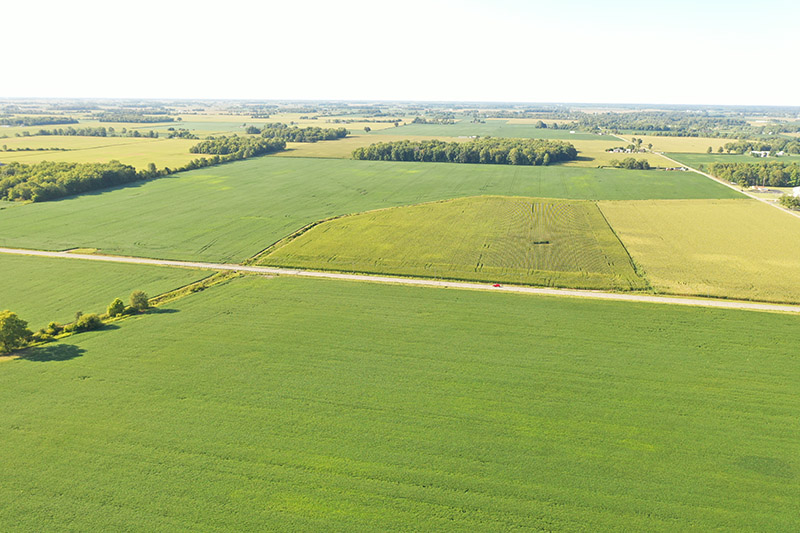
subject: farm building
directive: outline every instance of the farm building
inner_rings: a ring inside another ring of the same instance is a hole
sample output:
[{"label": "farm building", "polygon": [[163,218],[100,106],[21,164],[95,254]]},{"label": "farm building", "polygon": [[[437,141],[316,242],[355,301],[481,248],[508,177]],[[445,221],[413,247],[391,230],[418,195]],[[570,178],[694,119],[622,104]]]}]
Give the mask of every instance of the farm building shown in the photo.
[{"label": "farm building", "polygon": [[794,187],[792,193],[792,195],[796,197],[800,197],[800,187]]}]

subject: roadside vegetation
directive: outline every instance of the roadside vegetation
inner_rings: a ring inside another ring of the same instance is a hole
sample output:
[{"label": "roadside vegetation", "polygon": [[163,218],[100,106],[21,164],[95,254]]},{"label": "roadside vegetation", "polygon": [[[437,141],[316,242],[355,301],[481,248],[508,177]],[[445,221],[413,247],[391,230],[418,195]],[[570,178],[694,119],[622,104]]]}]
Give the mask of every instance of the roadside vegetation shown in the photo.
[{"label": "roadside vegetation", "polygon": [[763,163],[734,163],[714,162],[707,167],[709,173],[716,177],[738,184],[743,187],[757,186],[770,186],[775,187],[800,186],[800,165],[796,162],[771,161]]},{"label": "roadside vegetation", "polygon": [[120,298],[116,298],[108,307],[106,313],[102,315],[92,313],[86,314],[80,312],[76,313],[74,322],[63,324],[53,321],[46,326],[35,332],[28,329],[28,322],[22,319],[15,313],[8,310],[0,311],[0,355],[4,355],[14,351],[23,349],[28,346],[50,342],[65,335],[96,330],[102,328],[108,320],[144,312],[149,308],[148,297],[143,291],[134,291],[130,296],[130,302],[127,306]]}]

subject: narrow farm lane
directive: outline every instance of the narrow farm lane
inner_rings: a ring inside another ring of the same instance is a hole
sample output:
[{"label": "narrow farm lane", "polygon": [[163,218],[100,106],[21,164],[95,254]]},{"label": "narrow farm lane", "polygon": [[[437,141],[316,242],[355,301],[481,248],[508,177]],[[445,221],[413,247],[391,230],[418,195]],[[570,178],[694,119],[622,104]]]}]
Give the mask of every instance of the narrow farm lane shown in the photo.
[{"label": "narrow farm lane", "polygon": [[6,254],[51,257],[71,259],[202,269],[220,271],[233,271],[327,279],[435,287],[554,296],[651,303],[762,311],[800,313],[800,306],[739,301],[616,293],[586,290],[526,287],[518,286],[501,286],[494,284],[369,275],[254,266],[248,265],[179,261],[120,256],[5,248],[0,248],[0,253]]}]

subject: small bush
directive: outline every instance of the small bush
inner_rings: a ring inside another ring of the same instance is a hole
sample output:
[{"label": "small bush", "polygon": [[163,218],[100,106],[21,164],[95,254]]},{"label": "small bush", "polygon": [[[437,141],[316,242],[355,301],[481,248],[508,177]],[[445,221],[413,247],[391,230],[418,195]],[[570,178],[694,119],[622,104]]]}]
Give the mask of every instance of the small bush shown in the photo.
[{"label": "small bush", "polygon": [[103,326],[103,322],[101,318],[96,314],[87,314],[81,316],[79,320],[74,324],[73,329],[74,331],[79,332],[89,331],[99,329]]},{"label": "small bush", "polygon": [[130,307],[138,311],[143,311],[149,308],[149,299],[146,293],[138,290],[131,293],[130,298]]},{"label": "small bush", "polygon": [[107,310],[108,317],[115,317],[120,315],[124,312],[125,308],[125,304],[120,298],[116,298],[109,306]]}]

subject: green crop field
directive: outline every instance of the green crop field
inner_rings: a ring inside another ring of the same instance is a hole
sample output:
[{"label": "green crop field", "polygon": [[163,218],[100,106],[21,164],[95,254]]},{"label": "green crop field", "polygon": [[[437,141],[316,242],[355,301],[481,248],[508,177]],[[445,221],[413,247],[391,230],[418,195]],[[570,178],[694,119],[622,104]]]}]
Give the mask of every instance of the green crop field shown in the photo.
[{"label": "green crop field", "polygon": [[593,202],[585,202],[499,197],[472,197],[375,211],[339,218],[316,226],[261,258],[259,264],[302,268],[487,281],[500,281],[526,284],[599,289],[620,289],[645,288],[646,284],[636,273],[625,250]]},{"label": "green crop field", "polygon": [[543,128],[537,128],[532,125],[513,123],[508,125],[507,120],[499,119],[490,119],[483,123],[473,123],[467,118],[450,125],[430,124],[409,124],[395,128],[391,128],[370,132],[377,137],[385,134],[411,136],[485,136],[515,138],[530,138],[576,140],[619,140],[612,136],[599,135],[582,132],[570,133],[570,130]]},{"label": "green crop field", "polygon": [[325,218],[379,208],[476,195],[493,195],[583,199],[730,198],[740,194],[697,174],[600,169],[391,162],[265,157],[177,174],[157,180],[56,201],[21,205],[0,203],[0,246],[48,249],[94,247],[103,252],[163,258],[223,261],[244,260],[306,225]]},{"label": "green crop field", "polygon": [[0,162],[5,163],[17,162],[24,163],[35,163],[43,161],[57,161],[87,163],[116,160],[140,169],[145,168],[152,162],[159,168],[168,167],[176,168],[200,156],[189,152],[190,147],[197,143],[197,140],[181,139],[110,137],[48,136],[35,136],[6,139],[0,139],[0,147],[5,144],[10,148],[66,148],[68,151],[0,151]]},{"label": "green crop field", "polygon": [[[641,531],[800,530],[800,425],[800,368],[797,364],[798,317],[785,315],[328,281],[252,277],[235,280],[170,304],[167,312],[126,319],[115,329],[82,334],[23,354],[25,359],[0,361],[0,424],[5,468],[0,469],[0,527],[6,531],[337,530],[343,531],[454,530]],[[768,342],[753,342],[753,328],[770,333]]]},{"label": "green crop field", "polygon": [[750,163],[783,162],[788,163],[795,162],[800,162],[800,156],[784,156],[778,157],[756,158],[750,155],[736,154],[708,154],[686,153],[668,153],[667,156],[688,166],[698,169],[701,165],[708,166],[714,163]]},{"label": "green crop field", "polygon": [[800,219],[755,200],[685,200],[676,201],[600,202],[601,209],[638,266],[642,268],[647,278],[657,290],[671,293],[800,303]]},{"label": "green crop field", "polygon": [[109,303],[117,296],[127,302],[131,291],[143,290],[151,297],[183,286],[208,276],[209,271],[203,271],[130,264],[108,263],[72,259],[20,256],[0,254],[0,269],[3,281],[0,290],[0,310],[11,310],[27,321],[32,329],[41,328],[51,321],[68,322],[73,320],[77,311],[88,313],[104,313]]}]

